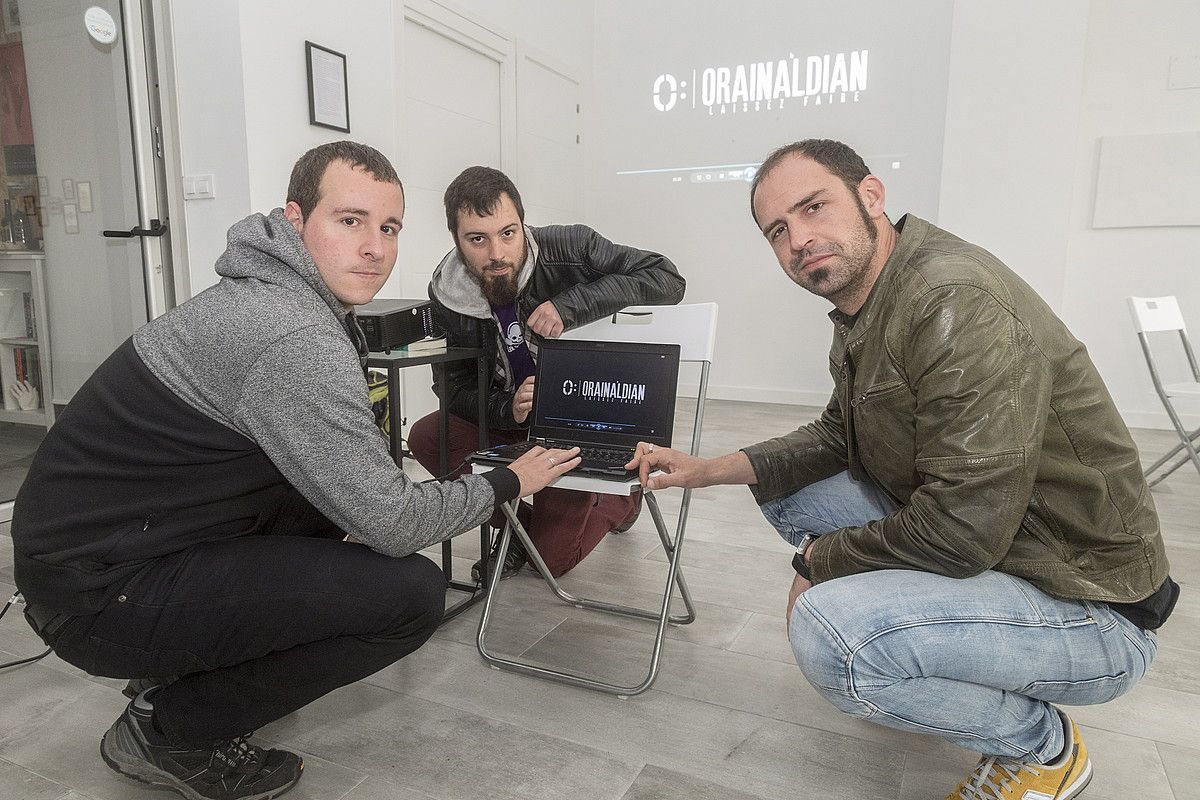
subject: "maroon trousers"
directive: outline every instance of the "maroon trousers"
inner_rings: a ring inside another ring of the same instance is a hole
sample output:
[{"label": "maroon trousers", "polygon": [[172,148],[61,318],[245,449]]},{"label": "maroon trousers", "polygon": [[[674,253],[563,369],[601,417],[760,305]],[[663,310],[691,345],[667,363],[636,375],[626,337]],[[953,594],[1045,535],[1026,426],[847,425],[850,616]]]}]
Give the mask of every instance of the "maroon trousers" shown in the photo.
[{"label": "maroon trousers", "polygon": [[[607,533],[628,519],[640,501],[640,494],[629,496],[605,495],[551,488],[546,488],[534,495],[531,522],[526,527],[530,537],[554,577],[563,575],[584,559]],[[453,479],[471,470],[465,459],[478,448],[478,429],[476,425],[454,415],[449,415],[448,464],[452,472],[443,479]],[[415,422],[411,427],[408,440],[409,448],[419,463],[433,475],[439,475],[438,411]],[[520,442],[527,438],[524,430],[489,430],[490,445]]]}]

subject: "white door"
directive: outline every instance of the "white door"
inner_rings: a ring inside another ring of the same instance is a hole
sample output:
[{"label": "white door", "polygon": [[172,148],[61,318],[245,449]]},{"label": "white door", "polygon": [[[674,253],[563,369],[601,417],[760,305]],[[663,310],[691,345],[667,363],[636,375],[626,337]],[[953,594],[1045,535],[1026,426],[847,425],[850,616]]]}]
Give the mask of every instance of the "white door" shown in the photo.
[{"label": "white door", "polygon": [[534,225],[579,223],[583,217],[584,173],[582,156],[582,93],[579,79],[567,67],[522,43],[518,46],[517,69],[517,132],[518,174],[513,177],[522,195],[527,221]]},{"label": "white door", "polygon": [[[41,313],[23,312],[24,322],[0,335],[0,384],[0,445],[0,519],[8,519],[12,499],[56,406],[66,404],[97,366],[139,326],[174,304],[161,149],[152,8],[148,0],[2,0],[0,12],[0,195],[4,210],[0,228],[0,263],[8,262],[0,287],[34,301],[27,307],[37,312],[37,297],[44,297]],[[13,388],[18,383],[34,385],[38,391],[30,410],[13,411]],[[12,267],[35,262],[41,266],[42,281],[34,271],[14,272]]]},{"label": "white door", "polygon": [[[435,4],[413,3],[406,6],[398,34],[402,107],[398,164],[406,195],[405,229],[401,237],[397,268],[379,296],[424,299],[433,270],[454,244],[446,225],[442,197],[448,183],[468,165],[483,165],[508,170],[512,159],[505,153],[512,126],[511,76],[512,42]],[[403,370],[405,435],[410,424],[438,408],[429,368]]]}]

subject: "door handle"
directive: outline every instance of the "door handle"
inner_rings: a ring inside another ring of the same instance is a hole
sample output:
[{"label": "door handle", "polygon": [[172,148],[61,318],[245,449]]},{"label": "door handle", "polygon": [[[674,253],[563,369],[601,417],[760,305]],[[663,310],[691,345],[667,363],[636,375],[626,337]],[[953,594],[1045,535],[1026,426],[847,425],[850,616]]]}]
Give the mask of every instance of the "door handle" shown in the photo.
[{"label": "door handle", "polygon": [[102,231],[102,236],[109,238],[157,237],[161,237],[167,232],[168,228],[167,224],[157,219],[152,219],[149,228],[135,227],[127,231],[123,230],[106,230]]}]

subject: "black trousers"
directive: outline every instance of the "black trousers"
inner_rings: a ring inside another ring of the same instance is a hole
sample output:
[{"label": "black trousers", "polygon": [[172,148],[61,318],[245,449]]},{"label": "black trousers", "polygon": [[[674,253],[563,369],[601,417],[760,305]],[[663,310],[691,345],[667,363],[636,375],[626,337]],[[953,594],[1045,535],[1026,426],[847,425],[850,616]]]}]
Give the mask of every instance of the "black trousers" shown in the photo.
[{"label": "black trousers", "polygon": [[[176,743],[199,747],[247,733],[298,709],[334,689],[368,676],[419,648],[437,628],[443,614],[446,583],[439,567],[419,554],[396,559],[344,541],[323,517],[304,519],[302,514],[278,520],[271,533],[202,544],[148,563],[109,606],[96,615],[71,618],[46,638],[60,657],[94,675],[123,678],[182,676],[154,696],[155,716],[164,733]],[[281,535],[280,528],[297,529],[306,535]]]}]

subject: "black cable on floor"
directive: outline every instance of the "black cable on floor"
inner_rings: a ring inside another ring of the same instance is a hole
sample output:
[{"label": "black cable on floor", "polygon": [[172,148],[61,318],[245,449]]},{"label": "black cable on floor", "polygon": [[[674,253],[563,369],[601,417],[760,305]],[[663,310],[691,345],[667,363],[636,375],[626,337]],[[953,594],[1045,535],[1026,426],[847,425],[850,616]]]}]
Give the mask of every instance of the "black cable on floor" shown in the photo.
[{"label": "black cable on floor", "polygon": [[[52,648],[47,648],[46,651],[36,656],[21,659],[6,663],[0,664],[0,670],[35,662],[43,658],[51,652]],[[20,593],[14,593],[8,600],[3,609],[0,609],[0,619],[1,621],[9,609],[19,601]]]}]

